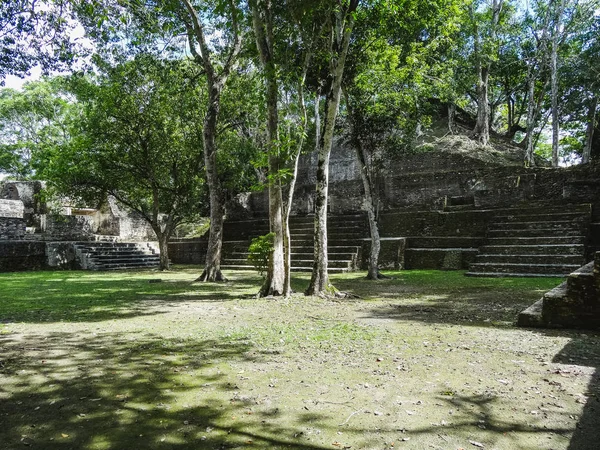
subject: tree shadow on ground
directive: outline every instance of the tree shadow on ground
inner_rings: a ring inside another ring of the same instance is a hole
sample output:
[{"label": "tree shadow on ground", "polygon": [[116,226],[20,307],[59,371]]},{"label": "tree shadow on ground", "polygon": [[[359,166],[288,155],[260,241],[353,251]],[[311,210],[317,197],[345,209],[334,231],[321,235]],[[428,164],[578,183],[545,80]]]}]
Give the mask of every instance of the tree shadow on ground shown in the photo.
[{"label": "tree shadow on ground", "polygon": [[295,449],[323,449],[297,437],[300,432],[301,418],[289,423],[268,415],[252,414],[254,399],[240,397],[236,391],[235,380],[223,365],[236,361],[256,360],[250,344],[244,341],[217,342],[210,340],[167,340],[155,335],[129,335],[128,339],[115,334],[81,336],[65,333],[20,337],[0,336],[1,354],[0,373],[4,381],[0,387],[0,441],[4,450],[20,449],[26,447],[49,449],[121,448],[176,449],[278,448]]},{"label": "tree shadow on ground", "polygon": [[[371,285],[371,296],[390,300],[387,304],[370,308],[364,318],[368,320],[394,320],[432,324],[444,324],[477,327],[498,327],[509,329],[514,327],[519,313],[541,297],[545,291],[535,287],[528,289],[514,289],[505,283],[509,289],[485,290],[475,287],[468,287],[461,289],[451,287],[445,291],[436,286],[428,292],[419,287],[408,285],[403,295],[401,286]],[[555,363],[592,368],[594,372],[587,389],[584,410],[578,421],[568,448],[572,450],[591,450],[599,448],[600,436],[600,375],[598,371],[600,364],[600,351],[596,339],[589,340],[588,336],[597,337],[599,332],[568,329],[534,330],[546,336],[568,337],[571,341],[552,359]],[[496,426],[499,432],[518,431],[519,425],[505,423]],[[556,433],[570,432],[573,430],[555,430]],[[463,399],[472,403],[475,399]]]},{"label": "tree shadow on ground", "polygon": [[595,450],[599,448],[600,444],[600,376],[599,372],[600,364],[600,353],[590,353],[588,346],[587,335],[582,332],[579,338],[574,338],[554,357],[553,362],[563,364],[584,367],[593,367],[595,370],[590,382],[587,387],[587,391],[582,393],[580,400],[585,402],[582,415],[580,417],[568,449],[571,450]]},{"label": "tree shadow on ground", "polygon": [[60,322],[96,322],[115,319],[124,319],[133,317],[162,314],[157,308],[152,308],[154,302],[160,302],[164,307],[175,306],[183,302],[223,302],[239,299],[258,289],[260,284],[256,276],[237,276],[233,281],[226,283],[194,283],[192,279],[168,279],[169,274],[150,272],[100,274],[87,271],[78,271],[23,273],[9,277],[4,274],[0,279],[0,323],[14,322],[37,323]]}]

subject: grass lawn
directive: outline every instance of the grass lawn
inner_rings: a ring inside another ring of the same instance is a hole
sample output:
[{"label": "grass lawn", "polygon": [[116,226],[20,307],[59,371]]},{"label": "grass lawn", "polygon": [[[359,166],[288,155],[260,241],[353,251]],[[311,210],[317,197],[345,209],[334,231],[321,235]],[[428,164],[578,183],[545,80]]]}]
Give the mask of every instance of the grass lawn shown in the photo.
[{"label": "grass lawn", "polygon": [[[261,279],[251,272],[228,272],[230,282],[219,284],[193,283],[201,269],[187,266],[166,273],[148,272],[109,273],[58,271],[0,274],[0,449],[293,449],[598,449],[600,440],[599,378],[600,334],[594,332],[515,329],[515,316],[562,280],[556,279],[492,279],[464,277],[462,272],[411,271],[390,273],[395,279],[372,282],[364,280],[364,272],[331,276],[336,288],[359,295],[357,299],[329,300],[297,294],[288,299],[255,298]],[[308,283],[309,273],[295,277],[294,288],[301,292]]]}]

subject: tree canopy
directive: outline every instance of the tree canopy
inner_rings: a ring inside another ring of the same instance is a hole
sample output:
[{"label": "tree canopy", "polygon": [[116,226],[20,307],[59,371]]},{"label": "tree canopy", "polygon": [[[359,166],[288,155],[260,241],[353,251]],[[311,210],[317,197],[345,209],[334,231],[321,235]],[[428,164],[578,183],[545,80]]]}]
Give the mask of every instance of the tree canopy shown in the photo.
[{"label": "tree canopy", "polygon": [[600,0],[535,0],[525,3],[514,0],[453,0],[417,1],[367,0],[305,1],[239,0],[43,1],[18,0],[0,5],[0,81],[10,74],[25,76],[35,64],[45,71],[68,69],[72,61],[87,56],[71,34],[77,27],[92,44],[85,51],[94,53],[83,73],[27,84],[22,91],[0,90],[0,172],[19,178],[45,178],[87,202],[110,193],[146,218],[158,234],[169,235],[176,224],[201,214],[210,214],[211,231],[203,281],[224,280],[220,270],[222,232],[226,201],[259,180],[269,192],[270,225],[274,250],[263,292],[287,295],[291,290],[289,283],[289,214],[300,152],[315,150],[318,155],[316,174],[315,266],[309,292],[328,290],[326,220],[329,153],[334,139],[344,138],[355,150],[367,176],[363,181],[372,205],[377,202],[373,176],[381,159],[413,151],[428,128],[446,122],[447,133],[466,133],[485,147],[497,141],[523,148],[524,165],[586,163],[600,157],[599,95]]}]

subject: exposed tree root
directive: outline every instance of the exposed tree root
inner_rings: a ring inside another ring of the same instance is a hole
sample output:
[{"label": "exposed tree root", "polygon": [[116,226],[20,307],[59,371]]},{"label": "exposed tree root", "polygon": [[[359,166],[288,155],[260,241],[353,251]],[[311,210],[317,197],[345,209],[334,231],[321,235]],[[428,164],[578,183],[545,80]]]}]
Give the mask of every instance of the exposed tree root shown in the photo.
[{"label": "exposed tree root", "polygon": [[222,274],[221,269],[214,268],[205,268],[201,275],[194,282],[224,282],[228,281],[226,277]]},{"label": "exposed tree root", "polygon": [[373,281],[385,279],[395,279],[382,273],[378,270],[376,276],[376,277],[371,276],[371,275],[369,272],[365,278],[368,280],[373,280]]}]

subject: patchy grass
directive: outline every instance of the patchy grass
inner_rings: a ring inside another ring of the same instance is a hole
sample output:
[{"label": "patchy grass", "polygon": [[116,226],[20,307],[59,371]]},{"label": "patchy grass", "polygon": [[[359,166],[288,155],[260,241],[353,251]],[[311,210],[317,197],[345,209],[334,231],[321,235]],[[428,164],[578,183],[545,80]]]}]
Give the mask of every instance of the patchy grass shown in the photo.
[{"label": "patchy grass", "polygon": [[[463,448],[516,449],[595,449],[600,428],[597,367],[600,360],[600,336],[596,333],[515,329],[513,325],[517,313],[561,281],[556,279],[471,279],[458,272],[413,271],[393,273],[394,279],[368,283],[357,273],[333,276],[337,288],[360,295],[359,299],[334,301],[295,295],[288,299],[255,299],[261,278],[247,272],[230,273],[230,282],[219,284],[193,283],[200,268],[180,268],[168,273],[145,272],[131,273],[49,272],[0,274],[0,448],[81,449],[161,448],[168,449],[343,449],[454,449]],[[302,292],[309,280],[307,274],[294,278],[294,288]]]}]

